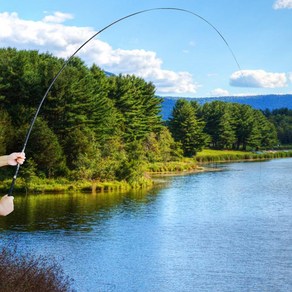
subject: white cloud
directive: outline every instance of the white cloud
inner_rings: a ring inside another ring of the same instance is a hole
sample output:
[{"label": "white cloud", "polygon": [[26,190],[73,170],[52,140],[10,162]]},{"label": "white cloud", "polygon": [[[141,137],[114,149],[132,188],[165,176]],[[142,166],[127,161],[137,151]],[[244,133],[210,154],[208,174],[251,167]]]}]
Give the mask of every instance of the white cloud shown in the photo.
[{"label": "white cloud", "polygon": [[67,46],[73,45],[77,46],[88,37],[93,34],[93,30],[86,28],[81,28],[70,26],[66,26],[56,23],[48,23],[41,21],[33,21],[23,20],[19,18],[17,13],[5,13],[0,13],[0,24],[1,22],[0,40],[2,46],[9,46],[18,48],[33,49],[39,49],[43,51],[49,51],[57,55],[61,55],[67,48]]},{"label": "white cloud", "polygon": [[153,74],[156,78],[156,82],[155,82],[158,87],[158,91],[162,94],[181,94],[179,95],[193,94],[197,92],[197,89],[201,86],[196,83],[193,82],[191,74],[187,72],[179,72],[177,73],[172,71],[166,70],[159,70],[157,67],[156,71],[154,68]]},{"label": "white cloud", "polygon": [[277,88],[286,87],[287,85],[287,77],[285,73],[275,73],[267,72],[263,70],[240,70],[242,71],[237,71],[232,74],[230,78],[230,86],[243,87],[266,88]]},{"label": "white cloud", "polygon": [[43,18],[43,22],[57,23],[61,23],[69,19],[73,19],[73,15],[65,13],[59,12],[57,11],[56,13],[55,11],[53,15],[48,15]]},{"label": "white cloud", "polygon": [[273,8],[276,9],[292,9],[292,0],[278,0],[273,4]]},{"label": "white cloud", "polygon": [[229,91],[225,90],[226,89],[217,88],[213,90],[210,92],[211,97],[212,96],[228,96],[230,95]]},{"label": "white cloud", "polygon": [[[185,72],[176,72],[168,70],[162,69],[162,60],[157,57],[155,52],[142,50],[133,50],[113,49],[109,44],[99,39],[95,38],[80,50],[77,55],[89,65],[94,63],[107,71],[118,74],[134,74],[152,82],[156,87],[157,93],[166,94],[188,94],[192,95],[196,93],[198,86],[192,79],[191,73]],[[0,36],[1,47],[14,47],[20,49],[34,49],[45,52],[49,52],[59,57],[67,58],[71,55],[88,39],[96,33],[92,28],[86,27],[67,26],[62,24],[63,20],[72,19],[72,15],[59,12],[44,17],[42,21],[32,21],[21,19],[17,13],[9,13],[5,12],[0,14],[0,21],[1,25]]]}]

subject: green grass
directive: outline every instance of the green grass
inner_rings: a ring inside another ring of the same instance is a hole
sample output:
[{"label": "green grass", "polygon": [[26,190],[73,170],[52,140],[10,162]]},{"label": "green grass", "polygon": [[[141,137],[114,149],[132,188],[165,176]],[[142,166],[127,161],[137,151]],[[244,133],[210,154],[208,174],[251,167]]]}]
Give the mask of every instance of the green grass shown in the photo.
[{"label": "green grass", "polygon": [[[16,182],[14,189],[15,192],[26,193],[55,193],[78,192],[98,192],[121,191],[126,191],[132,188],[127,182],[123,181],[111,181],[107,182],[87,181],[71,181],[65,178],[51,179],[42,179],[37,177],[33,179],[29,182],[25,182],[23,178],[19,177]],[[5,193],[10,188],[11,180],[5,180],[0,183],[0,189],[1,193]]]},{"label": "green grass", "polygon": [[230,161],[253,160],[257,160],[277,158],[292,157],[292,151],[268,151],[254,152],[246,151],[224,150],[219,150],[205,149],[197,154],[195,158],[197,162],[202,163],[212,162],[217,161]]},{"label": "green grass", "polygon": [[253,152],[242,151],[232,150],[217,150],[209,149],[205,149],[202,151],[197,153],[196,157],[203,157],[209,155],[215,156],[228,155],[237,155],[241,156],[247,154],[253,154]]},{"label": "green grass", "polygon": [[196,161],[203,163],[201,162],[221,161],[228,161],[252,159],[254,157],[254,153],[250,152],[241,151],[229,150],[218,150],[206,149],[196,154],[195,160],[196,158]]},{"label": "green grass", "polygon": [[159,173],[178,172],[189,171],[200,170],[201,168],[194,159],[188,158],[190,159],[185,158],[184,159],[180,161],[170,162],[161,162],[153,163],[149,164],[147,172],[151,173]]}]

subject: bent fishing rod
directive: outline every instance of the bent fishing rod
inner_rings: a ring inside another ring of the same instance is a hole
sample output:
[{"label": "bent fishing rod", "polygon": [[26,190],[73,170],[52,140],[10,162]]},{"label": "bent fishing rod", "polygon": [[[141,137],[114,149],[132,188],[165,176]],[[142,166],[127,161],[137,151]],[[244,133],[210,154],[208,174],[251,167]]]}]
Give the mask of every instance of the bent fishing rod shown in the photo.
[{"label": "bent fishing rod", "polygon": [[[51,82],[40,102],[40,103],[33,117],[27,132],[25,138],[22,150],[24,153],[32,130],[41,108],[52,87],[62,72],[74,56],[88,43],[98,35],[107,29],[120,22],[124,20],[132,17],[137,15],[149,12],[161,10],[169,10],[186,13],[190,14],[200,19],[212,27],[224,42],[228,48],[236,64],[241,72],[241,69],[236,57],[227,41],[218,29],[211,23],[206,19],[198,14],[189,10],[184,9],[180,8],[166,7],[155,8],[147,9],[132,13],[116,20],[106,26],[94,34],[81,45],[64,63],[63,65]],[[8,192],[8,196],[12,196],[13,191],[18,174],[20,168],[20,164],[17,164],[15,173],[12,180],[9,191]]]}]

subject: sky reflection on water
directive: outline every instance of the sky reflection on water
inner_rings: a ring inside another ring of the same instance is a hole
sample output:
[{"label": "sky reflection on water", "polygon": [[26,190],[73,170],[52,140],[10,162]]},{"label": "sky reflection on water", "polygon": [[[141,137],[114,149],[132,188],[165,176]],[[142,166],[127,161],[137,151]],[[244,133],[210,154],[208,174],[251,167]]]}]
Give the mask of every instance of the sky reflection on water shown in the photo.
[{"label": "sky reflection on water", "polygon": [[78,291],[208,291],[292,291],[292,285],[292,182],[291,178],[292,159],[281,159],[255,163],[235,163],[224,165],[223,172],[217,172],[164,178],[167,182],[164,187],[144,192],[121,194],[96,194],[46,195],[15,198],[17,207],[13,215],[0,221],[0,240],[7,242],[17,239],[19,245],[38,254],[52,255],[58,258],[64,268],[65,272],[75,279],[75,284]]}]

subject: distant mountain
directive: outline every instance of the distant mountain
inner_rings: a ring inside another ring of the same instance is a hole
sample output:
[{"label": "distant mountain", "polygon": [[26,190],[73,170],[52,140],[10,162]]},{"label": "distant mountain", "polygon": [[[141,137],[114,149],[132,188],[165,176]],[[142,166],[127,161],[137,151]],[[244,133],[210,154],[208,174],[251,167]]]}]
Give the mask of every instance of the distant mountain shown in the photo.
[{"label": "distant mountain", "polygon": [[[211,102],[217,100],[227,102],[245,104],[249,105],[256,109],[260,109],[263,110],[268,109],[272,110],[274,109],[285,108],[292,109],[292,94],[285,95],[261,95],[241,97],[235,96],[214,97],[206,98],[184,98],[190,100],[196,100],[199,104],[203,104],[207,102]],[[163,97],[162,108],[161,112],[163,120],[167,120],[171,114],[174,105],[178,97]]]}]

